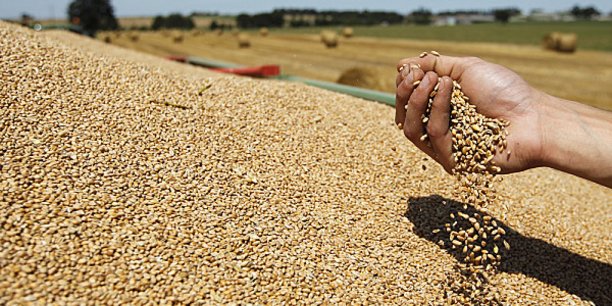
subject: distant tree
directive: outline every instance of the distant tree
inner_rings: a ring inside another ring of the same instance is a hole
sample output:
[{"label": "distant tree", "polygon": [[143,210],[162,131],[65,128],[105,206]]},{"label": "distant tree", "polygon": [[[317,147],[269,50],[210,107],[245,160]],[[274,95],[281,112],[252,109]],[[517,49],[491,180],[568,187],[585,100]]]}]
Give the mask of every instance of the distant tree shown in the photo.
[{"label": "distant tree", "polygon": [[242,14],[238,16],[236,20],[239,27],[244,28],[269,27],[281,27],[285,25],[287,19],[289,26],[294,27],[312,26],[355,25],[395,24],[403,22],[404,17],[396,12],[374,11],[337,11],[333,10],[319,11],[312,9],[276,9],[269,13],[263,13],[252,15]]},{"label": "distant tree", "polygon": [[187,16],[182,16],[181,14],[175,13],[176,14],[171,14],[166,17],[160,16],[156,16],[153,20],[151,27],[154,31],[162,28],[187,29],[191,29],[195,27],[195,25],[191,17]]},{"label": "distant tree", "polygon": [[151,27],[153,30],[157,30],[162,28],[163,26],[164,28],[164,18],[165,17],[157,15],[159,16],[155,16],[155,17],[153,20]]},{"label": "distant tree", "polygon": [[577,5],[575,5],[570,11],[571,14],[577,18],[581,15],[582,11],[582,9]]},{"label": "distant tree", "polygon": [[455,11],[442,11],[437,14],[439,16],[448,16],[467,15],[485,15],[489,13],[485,11],[475,10],[457,10]]},{"label": "distant tree", "polygon": [[21,24],[24,26],[30,26],[32,22],[35,19],[32,16],[26,13],[23,13],[21,16]]},{"label": "distant tree", "polygon": [[215,30],[219,28],[220,28],[220,27],[217,21],[215,20],[213,20],[210,25],[210,27],[209,25],[210,30]]},{"label": "distant tree", "polygon": [[598,16],[602,14],[598,11],[598,10],[591,6],[592,7],[586,7],[582,8],[576,5],[572,8],[570,12],[575,18],[580,19],[591,20],[594,16]]},{"label": "distant tree", "polygon": [[236,20],[238,27],[243,28],[271,27],[279,27],[283,26],[284,22],[284,17],[282,12],[276,11],[271,12],[273,13],[263,13],[252,15],[242,14],[238,15]]},{"label": "distant tree", "polygon": [[427,25],[431,24],[432,20],[432,12],[426,9],[422,8],[419,9],[414,11],[408,16],[407,21],[418,25]]},{"label": "distant tree", "polygon": [[206,17],[214,16],[218,16],[220,14],[217,12],[200,12],[194,11],[188,16],[193,17],[197,17],[201,16]]},{"label": "distant tree", "polygon": [[113,8],[109,0],[73,0],[68,7],[68,19],[71,23],[76,22],[88,34],[92,36],[99,30],[114,30],[118,28],[118,23],[116,17],[115,18]]},{"label": "distant tree", "polygon": [[170,14],[166,19],[166,28],[191,29],[195,27],[195,25],[193,21],[190,17],[184,17],[180,14]]},{"label": "distant tree", "polygon": [[251,16],[250,16],[247,14],[239,14],[236,18],[236,22],[239,28],[247,28],[251,27]]},{"label": "distant tree", "polygon": [[504,9],[497,9],[493,10],[493,14],[496,21],[504,23],[507,23],[511,17],[522,14],[520,10],[515,8],[506,8]]}]

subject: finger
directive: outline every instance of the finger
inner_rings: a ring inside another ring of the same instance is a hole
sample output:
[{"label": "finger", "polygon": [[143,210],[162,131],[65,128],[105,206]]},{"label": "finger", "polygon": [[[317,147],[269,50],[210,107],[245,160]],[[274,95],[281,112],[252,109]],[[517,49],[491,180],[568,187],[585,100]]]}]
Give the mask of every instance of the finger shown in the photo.
[{"label": "finger", "polygon": [[423,71],[415,67],[416,68],[410,69],[404,69],[400,74],[402,75],[403,79],[398,86],[396,90],[396,112],[395,121],[398,127],[402,128],[405,120],[406,108],[408,100],[412,93],[416,85],[418,85],[414,83],[421,80],[424,74]]},{"label": "finger", "polygon": [[401,70],[400,73],[397,74],[396,79],[396,88],[398,87],[401,82],[402,80],[403,82],[403,78],[401,74]]},{"label": "finger", "polygon": [[445,75],[451,77],[452,79],[459,80],[464,69],[469,62],[477,59],[475,58],[464,58],[440,55],[438,56],[432,54],[428,54],[423,57],[413,57],[400,60],[397,66],[400,67],[406,64],[414,63],[419,64],[422,70],[426,72],[431,70],[441,76]]},{"label": "finger", "polygon": [[398,74],[396,78],[396,87],[403,81],[406,76],[406,74],[404,74],[408,72],[402,73],[402,72],[407,70],[408,69],[414,69],[419,68],[419,66],[415,64],[405,64],[401,66],[399,66],[398,70]]},{"label": "finger", "polygon": [[397,72],[399,73],[403,72],[401,71],[408,66],[408,64],[404,64],[402,65],[398,65],[397,68]]},{"label": "finger", "polygon": [[449,174],[454,165],[454,161],[452,157],[452,140],[449,128],[450,116],[450,104],[453,86],[453,82],[451,78],[447,76],[441,78],[436,95],[433,99],[429,120],[427,123],[426,130],[433,150],[437,160]]},{"label": "finger", "polygon": [[426,110],[429,98],[429,94],[435,85],[438,77],[434,72],[427,72],[419,84],[410,96],[407,106],[406,117],[404,123],[404,132],[407,138],[411,140],[418,148],[430,155],[434,154],[432,150],[428,145],[428,140],[424,138],[425,132],[424,126],[422,119]]}]

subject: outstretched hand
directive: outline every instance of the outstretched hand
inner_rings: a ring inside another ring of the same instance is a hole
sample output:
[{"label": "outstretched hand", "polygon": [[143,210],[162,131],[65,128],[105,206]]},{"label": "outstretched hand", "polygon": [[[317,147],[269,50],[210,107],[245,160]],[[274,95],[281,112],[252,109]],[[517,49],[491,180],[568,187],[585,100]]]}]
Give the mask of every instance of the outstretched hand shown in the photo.
[{"label": "outstretched hand", "polygon": [[[410,141],[438,162],[449,172],[455,167],[452,155],[452,142],[449,128],[450,120],[450,103],[454,80],[460,83],[463,91],[477,108],[478,112],[488,117],[505,119],[510,122],[507,149],[502,153],[497,153],[493,161],[501,167],[503,173],[519,171],[539,165],[542,147],[541,112],[540,101],[545,94],[529,86],[522,78],[512,71],[502,66],[486,62],[478,58],[470,57],[462,58],[429,54],[423,57],[406,58],[399,62],[396,83],[396,112],[395,121]],[[429,120],[425,125],[421,119],[427,107],[429,96],[437,82],[440,77],[440,86],[432,104]],[[424,133],[428,134],[430,144],[420,139]]]}]

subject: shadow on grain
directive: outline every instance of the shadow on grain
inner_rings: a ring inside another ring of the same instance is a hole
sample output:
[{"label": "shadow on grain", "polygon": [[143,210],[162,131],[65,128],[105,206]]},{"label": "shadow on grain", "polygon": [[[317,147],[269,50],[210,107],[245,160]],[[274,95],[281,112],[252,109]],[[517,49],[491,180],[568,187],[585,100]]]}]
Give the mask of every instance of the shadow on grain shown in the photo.
[{"label": "shadow on grain", "polygon": [[[585,257],[541,240],[524,236],[506,225],[499,220],[495,221],[506,230],[506,240],[511,244],[511,249],[503,254],[503,261],[499,270],[509,273],[520,273],[534,278],[599,305],[612,305],[612,265]],[[416,234],[435,243],[442,239],[448,244],[448,234],[443,231],[433,234],[433,230],[443,228],[445,223],[453,223],[449,215],[460,210],[471,215],[478,211],[468,204],[467,210],[462,209],[465,204],[435,195],[426,197],[410,198],[405,215],[415,226],[414,230]],[[448,250],[454,257],[461,262],[463,258],[459,250]]]}]

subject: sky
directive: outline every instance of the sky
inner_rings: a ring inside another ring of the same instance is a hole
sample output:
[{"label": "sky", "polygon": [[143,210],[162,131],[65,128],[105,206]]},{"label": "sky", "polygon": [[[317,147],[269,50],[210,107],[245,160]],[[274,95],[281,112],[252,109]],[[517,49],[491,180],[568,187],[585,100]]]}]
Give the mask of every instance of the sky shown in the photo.
[{"label": "sky", "polygon": [[[337,10],[375,10],[394,11],[404,14],[420,8],[425,8],[436,12],[448,10],[464,10],[469,9],[488,10],[494,8],[517,7],[526,13],[535,8],[541,8],[548,12],[566,10],[577,4],[581,6],[593,6],[605,14],[612,12],[612,0],[590,0],[585,1],[573,0],[517,0],[513,1],[473,0],[418,0],[414,1],[386,0],[365,1],[361,0],[312,0],[308,1],[282,0],[176,0],[111,0],[116,16],[120,17],[164,15],[175,12],[188,14],[194,11],[227,13],[228,14],[265,12],[277,8],[312,8],[320,10],[332,9]],[[71,0],[0,0],[0,18],[18,18],[23,13],[27,13],[38,19],[61,18],[66,18],[66,9]]]}]

